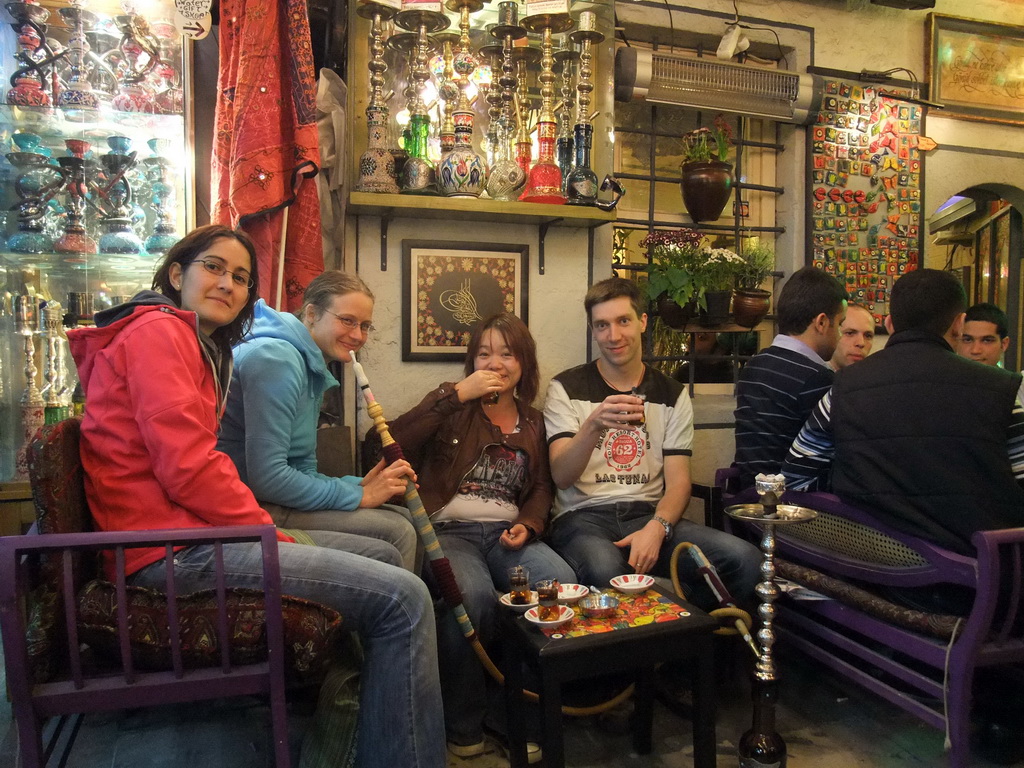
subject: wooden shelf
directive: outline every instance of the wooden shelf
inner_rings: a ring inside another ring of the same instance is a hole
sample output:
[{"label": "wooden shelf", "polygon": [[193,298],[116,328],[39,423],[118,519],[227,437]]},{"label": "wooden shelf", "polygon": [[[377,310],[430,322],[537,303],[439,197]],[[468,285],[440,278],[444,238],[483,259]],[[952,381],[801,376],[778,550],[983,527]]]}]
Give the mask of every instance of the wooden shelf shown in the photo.
[{"label": "wooden shelf", "polygon": [[591,206],[555,205],[534,203],[504,202],[486,199],[390,194],[378,194],[352,191],[349,196],[348,213],[393,218],[403,217],[414,218],[436,218],[439,213],[447,214],[448,218],[466,221],[480,221],[511,224],[548,225],[583,228],[596,227],[616,220],[615,211],[603,211]]}]

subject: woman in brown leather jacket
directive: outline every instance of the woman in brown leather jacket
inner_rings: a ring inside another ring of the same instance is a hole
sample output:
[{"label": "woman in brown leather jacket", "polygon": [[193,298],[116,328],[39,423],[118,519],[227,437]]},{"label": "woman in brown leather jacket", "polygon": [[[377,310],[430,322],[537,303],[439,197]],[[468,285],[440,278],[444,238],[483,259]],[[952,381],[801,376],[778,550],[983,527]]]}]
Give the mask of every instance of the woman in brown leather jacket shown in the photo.
[{"label": "woman in brown leather jacket", "polygon": [[[482,321],[474,328],[468,345],[464,378],[456,383],[444,383],[426,395],[417,406],[391,423],[391,432],[418,473],[420,495],[463,594],[465,607],[485,646],[494,636],[499,594],[509,591],[507,569],[518,564],[528,567],[531,580],[554,579],[567,583],[576,580],[572,569],[546,544],[536,539],[545,527],[553,497],[543,416],[530,405],[540,388],[535,342],[521,319],[505,312]],[[453,754],[465,757],[484,753],[483,722],[487,707],[485,673],[448,609],[438,616],[440,669],[448,745]]]}]

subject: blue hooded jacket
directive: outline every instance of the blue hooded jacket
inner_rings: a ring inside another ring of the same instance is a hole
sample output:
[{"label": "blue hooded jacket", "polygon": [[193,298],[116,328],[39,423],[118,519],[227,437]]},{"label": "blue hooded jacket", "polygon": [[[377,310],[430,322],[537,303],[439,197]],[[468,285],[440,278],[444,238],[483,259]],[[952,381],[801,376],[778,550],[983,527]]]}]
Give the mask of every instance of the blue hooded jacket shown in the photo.
[{"label": "blue hooded jacket", "polygon": [[323,393],[339,384],[327,367],[322,353],[303,324],[293,315],[277,312],[260,300],[256,303],[253,327],[243,341],[233,349],[235,363],[217,447],[231,457],[243,481],[259,500],[306,511],[323,510],[351,510],[358,507],[362,498],[361,477],[336,478],[317,473],[316,434]]}]

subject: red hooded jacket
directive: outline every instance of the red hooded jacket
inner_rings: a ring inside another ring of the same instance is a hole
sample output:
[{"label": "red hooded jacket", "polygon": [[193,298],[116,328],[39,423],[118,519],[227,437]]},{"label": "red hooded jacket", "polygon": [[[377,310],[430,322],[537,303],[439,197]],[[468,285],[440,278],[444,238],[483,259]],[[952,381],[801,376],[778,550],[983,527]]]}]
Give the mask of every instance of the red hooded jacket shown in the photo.
[{"label": "red hooded jacket", "polygon": [[[95,523],[102,530],[144,530],[273,523],[241,480],[230,458],[216,449],[221,390],[209,353],[200,345],[196,314],[164,303],[141,303],[125,316],[124,310],[107,326],[68,331],[69,343],[88,402],[82,425],[81,457],[85,472],[86,494]],[[129,574],[163,557],[162,548],[127,550],[127,570]],[[148,293],[149,302],[167,301],[161,295]],[[279,532],[279,540],[292,540]]]}]

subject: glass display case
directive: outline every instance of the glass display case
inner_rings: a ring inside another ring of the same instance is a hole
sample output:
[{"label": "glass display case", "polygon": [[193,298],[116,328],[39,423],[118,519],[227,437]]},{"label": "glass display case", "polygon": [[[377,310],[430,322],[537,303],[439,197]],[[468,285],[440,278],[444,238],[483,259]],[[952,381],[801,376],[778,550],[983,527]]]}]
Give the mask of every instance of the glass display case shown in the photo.
[{"label": "glass display case", "polygon": [[172,0],[125,1],[91,0],[44,2],[6,2],[0,43],[0,279],[0,483],[25,479],[24,444],[42,422],[66,417],[83,404],[63,329],[92,322],[93,314],[149,286],[156,262],[193,223],[191,116],[188,111],[189,49],[173,23],[175,8]]}]

